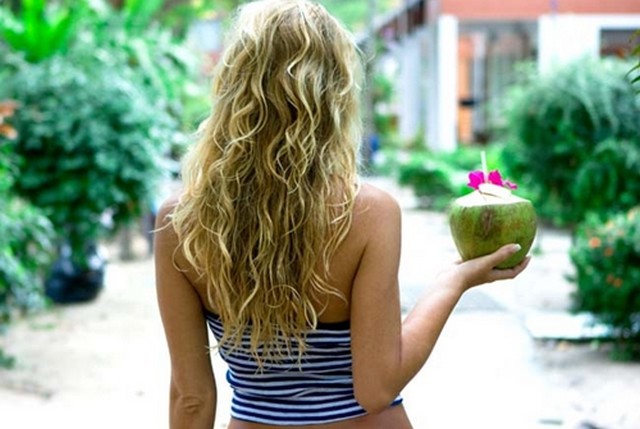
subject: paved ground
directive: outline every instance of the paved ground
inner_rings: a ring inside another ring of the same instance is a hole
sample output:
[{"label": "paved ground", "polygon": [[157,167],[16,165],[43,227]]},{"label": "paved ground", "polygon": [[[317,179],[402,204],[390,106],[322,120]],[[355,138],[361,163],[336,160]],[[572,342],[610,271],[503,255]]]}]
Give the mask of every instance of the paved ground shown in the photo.
[{"label": "paved ground", "polygon": [[[576,428],[640,429],[640,364],[611,362],[606,347],[591,342],[583,343],[535,340],[528,329],[532,322],[568,314],[572,286],[564,278],[571,271],[567,253],[570,238],[556,231],[542,230],[538,237],[536,253],[529,269],[517,281],[491,285],[472,291],[465,296],[450,320],[430,360],[404,392],[405,404],[416,428],[435,429],[477,428],[482,429]],[[7,335],[0,337],[0,346],[18,358],[17,367],[12,371],[0,370],[0,428],[12,429],[61,428],[70,429],[167,428],[168,361],[155,301],[152,260],[144,257],[144,243],[138,243],[138,261],[124,263],[113,260],[108,269],[106,287],[98,300],[90,304],[55,308],[50,312],[14,325]],[[403,262],[401,267],[402,303],[407,310],[435,273],[456,256],[444,215],[414,209],[410,194],[394,189],[404,208]],[[229,393],[224,383],[224,370],[218,358],[214,358],[220,396],[218,428],[224,428],[228,412]],[[560,332],[563,328],[554,321],[551,327]]]}]

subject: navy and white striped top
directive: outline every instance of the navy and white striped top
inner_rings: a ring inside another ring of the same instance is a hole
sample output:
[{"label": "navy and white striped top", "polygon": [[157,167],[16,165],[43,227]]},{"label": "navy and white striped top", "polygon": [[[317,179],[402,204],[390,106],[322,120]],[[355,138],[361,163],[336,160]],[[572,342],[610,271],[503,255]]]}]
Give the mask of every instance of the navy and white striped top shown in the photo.
[{"label": "navy and white striped top", "polygon": [[[228,364],[227,379],[233,391],[231,416],[237,419],[250,422],[283,426],[323,424],[345,420],[365,415],[366,411],[355,400],[353,387],[351,345],[349,322],[342,323],[320,324],[317,329],[309,332],[306,337],[307,349],[299,361],[296,349],[291,356],[264,362],[261,371],[249,351],[249,335],[243,337],[241,346],[230,352],[230,345],[219,349],[222,358]],[[219,341],[223,333],[222,322],[217,315],[205,311],[206,318],[215,338]],[[391,405],[399,405],[403,400],[398,396]]]}]

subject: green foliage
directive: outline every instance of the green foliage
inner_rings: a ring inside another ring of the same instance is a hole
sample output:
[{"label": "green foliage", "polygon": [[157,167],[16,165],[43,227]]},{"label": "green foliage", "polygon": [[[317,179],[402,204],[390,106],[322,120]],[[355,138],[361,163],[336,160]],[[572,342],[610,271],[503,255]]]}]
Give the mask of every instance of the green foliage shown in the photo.
[{"label": "green foliage", "polygon": [[50,263],[53,252],[53,230],[51,224],[41,211],[21,199],[9,193],[3,192],[0,208],[0,325],[9,323],[13,309],[28,310],[41,308],[43,304],[42,285],[42,277]]},{"label": "green foliage", "polygon": [[449,165],[428,154],[415,153],[410,156],[408,162],[402,164],[399,169],[398,181],[400,185],[409,186],[413,189],[415,195],[420,201],[420,205],[425,208],[430,208],[440,210],[445,209],[454,192],[453,188],[453,184],[450,179],[452,171]]},{"label": "green foliage", "polygon": [[577,288],[574,298],[576,310],[590,312],[615,329],[619,340],[625,342],[630,341],[638,343],[640,339],[640,205],[625,212],[613,215],[603,224],[597,216],[589,216],[586,222],[578,228],[571,254],[571,259],[576,269],[575,281]]},{"label": "green foliage", "polygon": [[68,241],[72,247],[75,259],[82,267],[85,244],[97,241],[106,231],[102,215],[111,214],[116,227],[139,215],[148,201],[159,173],[160,158],[175,134],[175,123],[163,110],[156,107],[141,89],[120,70],[89,58],[77,58],[73,61],[55,57],[48,60],[22,68],[4,82],[4,96],[17,100],[23,106],[16,114],[14,124],[20,135],[12,145],[19,158],[15,189],[32,203],[42,209],[55,226],[59,239]]},{"label": "green foliage", "polygon": [[77,27],[78,23],[85,11],[84,2],[74,2],[73,7],[69,4],[64,4],[49,3],[45,0],[22,0],[20,14],[13,14],[8,6],[0,7],[0,35],[13,49],[24,53],[26,59],[31,62],[37,62],[59,53],[65,53],[68,49]]},{"label": "green foliage", "polygon": [[[16,168],[15,158],[7,139],[0,134],[0,329],[9,323],[15,310],[26,311],[39,308],[43,306],[42,281],[42,274],[51,261],[53,232],[52,225],[42,212],[13,194],[12,190]],[[9,365],[14,361],[0,351],[0,367]],[[0,112],[0,119],[5,120]]]},{"label": "green foliage", "polygon": [[572,188],[573,200],[586,212],[611,213],[625,210],[640,203],[640,142],[628,140],[605,140],[596,144],[591,157],[579,166]]},{"label": "green foliage", "polygon": [[[185,115],[185,108],[199,93],[195,77],[199,71],[196,56],[181,44],[169,30],[158,25],[156,18],[161,11],[164,0],[127,0],[121,10],[115,10],[104,0],[62,1],[48,4],[35,0],[21,0],[20,15],[13,15],[7,7],[0,7],[0,27],[21,37],[22,43],[0,43],[0,95],[16,99],[24,106],[14,120],[20,136],[13,146],[18,157],[15,188],[23,197],[44,210],[55,226],[59,240],[71,241],[76,261],[82,266],[83,247],[106,233],[105,215],[111,215],[117,227],[137,216],[147,204],[158,174],[160,154],[179,153],[187,140],[181,129],[193,129],[194,116],[202,114],[191,107],[191,116]],[[56,33],[61,36],[50,43],[43,39]],[[34,64],[25,63],[23,57]]]},{"label": "green foliage", "polygon": [[128,0],[122,10],[115,10],[100,1],[94,1],[81,26],[79,33],[79,42],[72,48],[71,57],[89,58],[93,56],[110,68],[119,69],[124,76],[138,84],[153,101],[157,108],[164,110],[180,123],[182,129],[192,130],[196,121],[202,116],[201,109],[192,112],[191,105],[202,106],[200,99],[204,97],[202,86],[199,81],[199,58],[181,39],[174,36],[170,29],[159,24],[155,18],[159,13],[164,1]]},{"label": "green foliage", "polygon": [[181,39],[185,37],[189,28],[190,24],[199,19],[207,19],[213,16],[212,11],[218,8],[220,0],[200,0],[196,2],[184,2],[176,4],[168,10],[163,11],[159,18],[164,27],[171,28],[172,32]]},{"label": "green foliage", "polygon": [[508,117],[508,136],[501,164],[505,165],[510,176],[534,194],[533,202],[541,216],[560,226],[571,226],[581,221],[587,213],[594,210],[602,213],[627,208],[640,202],[636,184],[638,176],[637,160],[640,143],[640,101],[626,76],[628,64],[618,60],[599,60],[574,63],[543,75],[530,76],[526,83],[515,88],[511,95]]},{"label": "green foliage", "polygon": [[392,102],[393,96],[393,82],[391,78],[381,73],[376,73],[373,78],[374,91],[373,94],[373,101],[375,105],[374,125],[375,131],[379,138],[381,146],[388,146],[393,137],[397,132],[397,123],[395,114],[387,106]]},{"label": "green foliage", "polygon": [[[6,54],[22,53],[29,62],[39,62],[56,55],[62,55],[70,61],[91,57],[120,70],[146,90],[158,108],[165,110],[182,123],[183,128],[193,129],[194,122],[201,117],[201,111],[185,107],[190,105],[201,106],[202,93],[198,80],[199,65],[197,56],[168,28],[160,25],[158,19],[169,16],[169,12],[163,11],[164,0],[126,0],[121,10],[115,10],[103,0],[92,0],[64,1],[47,4],[44,0],[21,0],[21,12],[15,16],[7,6],[0,6],[0,33],[11,51]],[[0,58],[3,68],[11,65],[7,59]]]},{"label": "green foliage", "polygon": [[386,151],[387,161],[391,166],[389,170],[398,177],[398,181],[401,185],[411,187],[418,198],[422,207],[438,210],[446,210],[453,199],[467,194],[472,191],[467,185],[469,172],[481,169],[481,158],[480,154],[482,150],[487,152],[488,165],[493,169],[497,168],[502,147],[498,145],[492,145],[487,147],[473,146],[461,146],[453,152],[432,152],[426,151],[392,152]]},{"label": "green foliage", "polygon": [[15,365],[15,358],[12,356],[7,355],[0,347],[0,368],[9,369],[13,368]]},{"label": "green foliage", "polygon": [[146,28],[153,23],[154,19],[161,10],[164,2],[164,0],[125,0],[122,10],[122,14],[124,19],[125,27],[130,34],[139,33],[143,33]]}]

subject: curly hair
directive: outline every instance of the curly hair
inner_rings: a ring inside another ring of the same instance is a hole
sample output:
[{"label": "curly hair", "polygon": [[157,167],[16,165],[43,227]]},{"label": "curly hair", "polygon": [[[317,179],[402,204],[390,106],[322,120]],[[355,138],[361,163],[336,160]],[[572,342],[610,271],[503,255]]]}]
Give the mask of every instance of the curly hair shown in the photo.
[{"label": "curly hair", "polygon": [[362,133],[359,106],[362,71],[359,51],[350,33],[320,5],[304,0],[264,0],[247,4],[240,9],[231,38],[214,75],[212,112],[200,127],[198,140],[183,160],[184,192],[171,218],[187,262],[207,284],[207,299],[223,320],[224,336],[218,345],[227,344],[236,348],[244,335],[250,335],[251,352],[260,363],[265,356],[282,356],[296,349],[301,355],[305,346],[305,333],[314,328],[331,295],[344,298],[331,283],[329,272],[330,261],[351,227],[353,206],[358,189],[357,155]]}]

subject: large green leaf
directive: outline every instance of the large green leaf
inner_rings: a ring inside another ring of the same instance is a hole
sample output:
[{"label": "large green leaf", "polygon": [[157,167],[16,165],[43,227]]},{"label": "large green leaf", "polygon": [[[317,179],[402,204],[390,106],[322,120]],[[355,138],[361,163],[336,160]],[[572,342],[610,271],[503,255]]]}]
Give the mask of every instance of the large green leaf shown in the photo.
[{"label": "large green leaf", "polygon": [[57,53],[66,51],[71,40],[71,36],[76,30],[78,22],[87,7],[84,0],[71,3],[49,4],[44,0],[22,0],[21,12],[16,16],[6,7],[0,7],[0,33],[13,49],[24,53],[27,60],[31,62],[38,62]]}]

